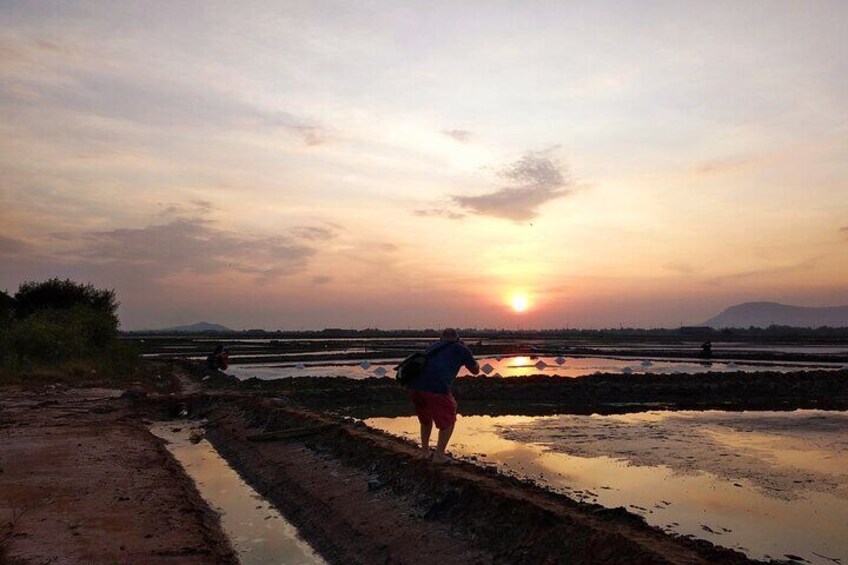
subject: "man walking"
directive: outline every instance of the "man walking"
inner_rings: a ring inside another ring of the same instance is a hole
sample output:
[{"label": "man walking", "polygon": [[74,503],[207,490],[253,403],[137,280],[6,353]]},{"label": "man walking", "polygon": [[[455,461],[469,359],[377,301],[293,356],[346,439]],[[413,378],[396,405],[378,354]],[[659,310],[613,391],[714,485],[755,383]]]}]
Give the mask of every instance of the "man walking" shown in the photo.
[{"label": "man walking", "polygon": [[[460,340],[456,329],[448,328],[442,332],[441,340],[429,347],[425,353],[427,360],[420,374],[409,384],[410,396],[420,423],[421,447],[425,457],[432,457],[434,462],[442,464],[448,461],[445,449],[454,429],[456,418],[457,404],[451,393],[451,386],[461,367],[465,367],[473,374],[479,374],[479,366],[469,349]],[[439,431],[435,453],[430,452],[430,436],[434,422]]]}]

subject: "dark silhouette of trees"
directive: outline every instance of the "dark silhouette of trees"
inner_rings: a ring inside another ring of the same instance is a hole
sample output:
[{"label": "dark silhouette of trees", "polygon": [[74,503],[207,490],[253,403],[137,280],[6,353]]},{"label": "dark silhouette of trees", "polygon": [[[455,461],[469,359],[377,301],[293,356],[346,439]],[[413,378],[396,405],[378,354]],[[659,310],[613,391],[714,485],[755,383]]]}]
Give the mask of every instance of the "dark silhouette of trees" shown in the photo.
[{"label": "dark silhouette of trees", "polygon": [[114,290],[96,288],[90,284],[82,284],[66,279],[53,278],[42,282],[29,281],[21,284],[13,299],[5,293],[0,297],[0,319],[4,320],[0,326],[0,364],[14,367],[27,362],[46,363],[59,363],[70,360],[96,357],[116,346],[118,330],[117,303]]},{"label": "dark silhouette of trees", "polygon": [[21,319],[26,318],[37,312],[45,310],[69,310],[76,307],[83,306],[110,316],[117,320],[117,308],[119,304],[116,299],[114,290],[96,288],[90,284],[82,284],[66,279],[53,278],[43,282],[37,282],[31,281],[21,284],[14,298],[16,316]]}]

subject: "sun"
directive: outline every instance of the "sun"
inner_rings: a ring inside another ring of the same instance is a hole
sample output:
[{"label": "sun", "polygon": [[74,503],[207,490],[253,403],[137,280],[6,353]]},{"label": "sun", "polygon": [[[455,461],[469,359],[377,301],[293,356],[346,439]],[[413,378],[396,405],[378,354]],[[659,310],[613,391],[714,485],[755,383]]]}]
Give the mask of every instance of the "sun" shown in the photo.
[{"label": "sun", "polygon": [[511,305],[513,310],[517,313],[521,313],[525,311],[528,307],[528,298],[526,294],[518,293],[512,295],[511,300]]}]

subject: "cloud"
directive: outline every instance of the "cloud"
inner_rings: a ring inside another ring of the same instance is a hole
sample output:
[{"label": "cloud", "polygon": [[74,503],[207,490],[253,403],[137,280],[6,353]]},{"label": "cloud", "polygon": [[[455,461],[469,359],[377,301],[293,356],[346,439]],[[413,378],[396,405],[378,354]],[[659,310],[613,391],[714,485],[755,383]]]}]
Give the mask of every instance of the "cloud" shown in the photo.
[{"label": "cloud", "polygon": [[336,235],[335,231],[329,228],[313,226],[300,226],[292,229],[291,234],[299,238],[311,241],[326,241],[335,237]]},{"label": "cloud", "polygon": [[420,210],[415,210],[413,214],[423,217],[441,217],[454,220],[465,218],[465,214],[444,209],[422,209]]},{"label": "cloud", "polygon": [[452,196],[455,202],[472,213],[520,221],[532,219],[538,215],[538,208],[549,201],[566,196],[573,192],[571,179],[563,166],[556,161],[547,156],[546,152],[526,154],[519,160],[503,168],[498,175],[510,182],[510,186],[505,187],[491,193],[475,196]]},{"label": "cloud", "polygon": [[285,111],[271,111],[235,96],[225,87],[218,87],[174,73],[169,74],[149,68],[142,64],[129,64],[124,60],[118,61],[96,50],[71,43],[40,39],[20,39],[16,40],[0,40],[0,59],[19,63],[4,73],[4,83],[0,90],[0,103],[16,103],[45,110],[58,110],[67,115],[129,123],[148,128],[171,130],[182,128],[188,131],[245,130],[253,132],[283,130],[300,137],[308,147],[324,143],[330,138],[319,125]]},{"label": "cloud", "polygon": [[312,278],[312,283],[316,285],[322,285],[327,284],[333,280],[333,278],[329,276],[316,276]]},{"label": "cloud", "polygon": [[451,130],[444,130],[440,133],[462,143],[466,143],[470,141],[472,137],[472,133],[470,131],[457,129]]},{"label": "cloud", "polygon": [[679,262],[668,262],[662,266],[667,269],[681,274],[688,275],[695,273],[696,269],[691,265],[687,263]]},{"label": "cloud", "polygon": [[316,126],[299,126],[295,128],[303,138],[307,146],[317,146],[326,143],[329,139],[329,137],[325,130]]},{"label": "cloud", "polygon": [[201,217],[215,210],[215,206],[210,201],[199,199],[189,200],[188,204],[170,204],[161,211],[161,216],[166,217]]},{"label": "cloud", "polygon": [[749,158],[728,158],[726,159],[714,159],[703,162],[695,167],[695,172],[702,174],[708,174],[730,172],[739,170],[749,166],[755,162],[755,159]]},{"label": "cloud", "polygon": [[0,235],[0,256],[16,256],[28,252],[31,248],[30,244],[18,239],[6,236]]},{"label": "cloud", "polygon": [[166,223],[139,228],[126,228],[84,233],[80,239],[81,245],[72,253],[91,262],[112,264],[137,271],[155,279],[183,273],[214,274],[225,272],[239,272],[270,278],[290,274],[304,269],[308,259],[315,253],[315,249],[282,236],[268,237],[248,236],[214,227],[211,222],[198,218],[178,218]]},{"label": "cloud", "polygon": [[727,283],[735,283],[744,282],[753,279],[758,279],[776,277],[783,275],[803,272],[807,272],[818,264],[823,256],[813,256],[796,263],[790,264],[738,272],[712,278],[707,282],[716,286],[721,286]]},{"label": "cloud", "polygon": [[848,226],[844,226],[839,229],[840,233],[848,237]]}]

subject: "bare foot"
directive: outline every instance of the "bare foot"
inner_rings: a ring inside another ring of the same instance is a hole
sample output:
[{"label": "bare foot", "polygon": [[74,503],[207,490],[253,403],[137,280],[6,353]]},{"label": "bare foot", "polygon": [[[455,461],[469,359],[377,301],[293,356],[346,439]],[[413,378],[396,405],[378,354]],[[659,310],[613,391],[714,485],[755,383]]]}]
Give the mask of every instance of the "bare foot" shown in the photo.
[{"label": "bare foot", "polygon": [[432,461],[436,464],[442,465],[454,463],[453,459],[443,453],[434,453]]},{"label": "bare foot", "polygon": [[421,458],[427,460],[433,457],[433,452],[429,447],[427,448],[422,448],[421,451]]}]

